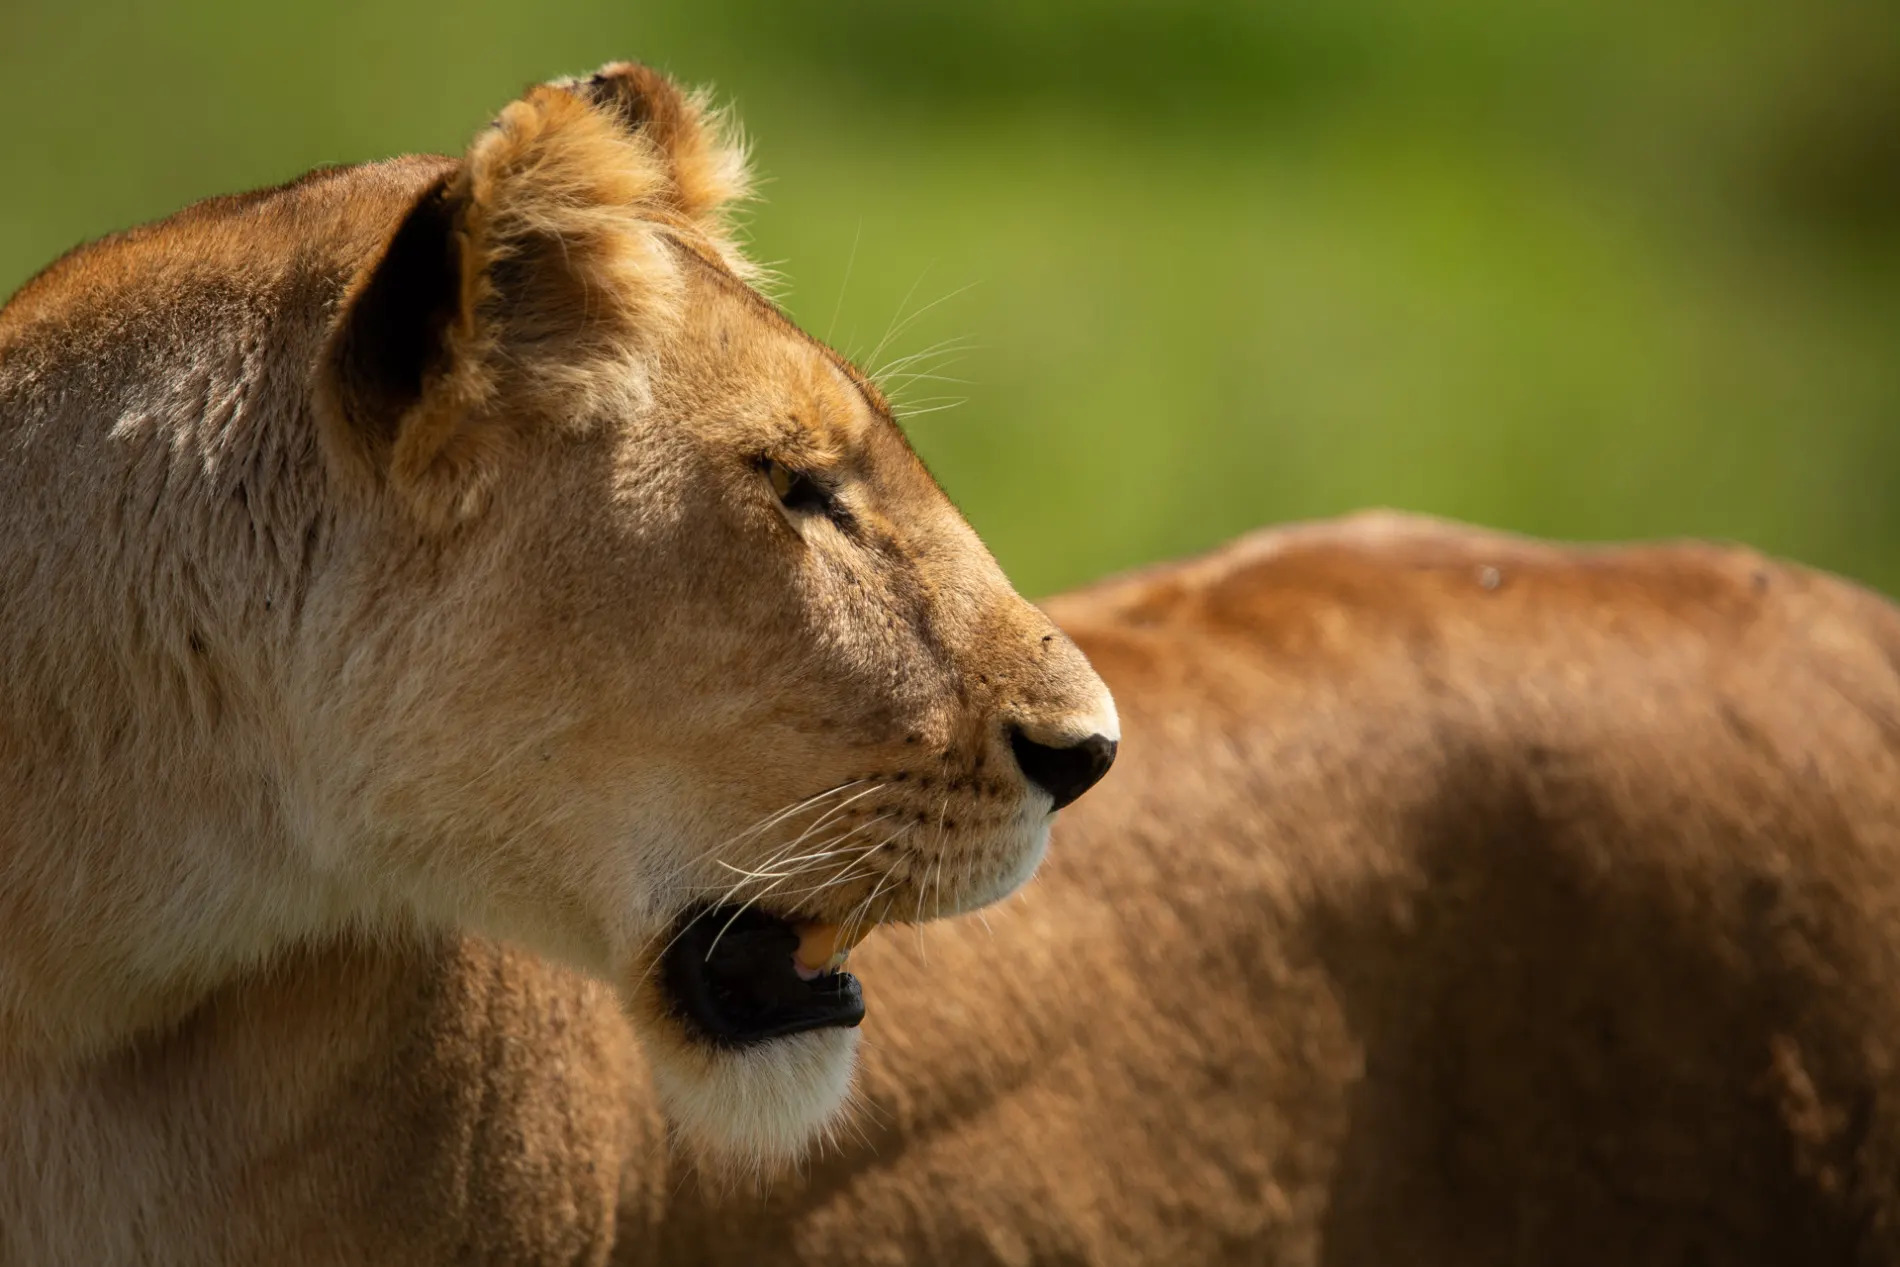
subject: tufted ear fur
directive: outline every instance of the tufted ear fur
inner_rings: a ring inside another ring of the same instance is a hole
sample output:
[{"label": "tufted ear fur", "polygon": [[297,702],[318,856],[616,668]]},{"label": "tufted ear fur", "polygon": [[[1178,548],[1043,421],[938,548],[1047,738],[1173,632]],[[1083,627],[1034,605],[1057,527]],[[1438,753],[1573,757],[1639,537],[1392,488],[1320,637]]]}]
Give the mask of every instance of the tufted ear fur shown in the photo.
[{"label": "tufted ear fur", "polygon": [[506,108],[457,165],[422,193],[350,288],[325,352],[318,385],[342,458],[388,481],[425,521],[440,527],[468,518],[485,505],[525,427],[577,423],[636,406],[644,391],[644,352],[675,317],[682,287],[675,243],[748,276],[727,224],[728,208],[747,190],[743,158],[704,103],[646,67],[618,62],[590,78],[540,85]]},{"label": "tufted ear fur", "polygon": [[750,194],[751,180],[744,150],[726,116],[712,107],[708,92],[684,93],[657,71],[634,62],[611,63],[586,80],[566,81],[561,85],[617,119],[625,130],[651,146],[667,170],[666,192],[673,212],[684,218],[734,272],[749,278],[754,271],[735,246],[729,213]]}]

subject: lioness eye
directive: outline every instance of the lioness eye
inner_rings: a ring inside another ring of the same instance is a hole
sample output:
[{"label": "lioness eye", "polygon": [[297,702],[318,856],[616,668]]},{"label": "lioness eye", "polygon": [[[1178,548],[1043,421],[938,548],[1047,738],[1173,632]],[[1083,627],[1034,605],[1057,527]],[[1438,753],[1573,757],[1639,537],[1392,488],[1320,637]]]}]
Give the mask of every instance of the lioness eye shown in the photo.
[{"label": "lioness eye", "polygon": [[825,489],[805,473],[793,470],[774,460],[767,459],[764,463],[769,480],[776,495],[787,509],[798,511],[825,512],[830,509],[830,499]]}]

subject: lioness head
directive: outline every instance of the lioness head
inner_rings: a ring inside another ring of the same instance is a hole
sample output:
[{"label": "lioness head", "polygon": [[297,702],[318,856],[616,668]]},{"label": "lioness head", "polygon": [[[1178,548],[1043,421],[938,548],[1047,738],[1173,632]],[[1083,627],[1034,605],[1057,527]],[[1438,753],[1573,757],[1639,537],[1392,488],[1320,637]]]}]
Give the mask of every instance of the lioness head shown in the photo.
[{"label": "lioness head", "polygon": [[299,654],[301,818],[314,846],[373,879],[382,901],[538,947],[616,982],[649,1045],[666,1102],[689,1135],[712,1152],[766,1158],[799,1148],[844,1102],[863,999],[839,964],[856,939],[878,922],[926,920],[992,903],[1026,881],[1043,851],[1053,813],[1105,773],[1119,737],[1112,698],[1075,646],[1013,588],[906,443],[877,387],[754,291],[723,216],[744,185],[743,164],[703,105],[648,69],[624,64],[529,91],[433,180],[349,285],[319,360],[315,387],[321,444],[343,504],[307,604],[312,625],[348,633]]}]

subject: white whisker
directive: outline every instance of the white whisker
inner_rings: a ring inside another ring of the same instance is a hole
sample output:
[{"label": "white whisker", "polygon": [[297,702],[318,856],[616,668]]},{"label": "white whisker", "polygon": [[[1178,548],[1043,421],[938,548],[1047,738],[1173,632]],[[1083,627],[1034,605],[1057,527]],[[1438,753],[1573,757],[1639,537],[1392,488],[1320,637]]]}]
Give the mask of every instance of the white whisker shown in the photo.
[{"label": "white whisker", "polygon": [[[977,283],[971,282],[948,293],[925,305],[895,325],[878,344],[866,360],[874,361],[891,340],[900,335],[918,320],[932,310],[972,289]],[[917,288],[913,284],[912,293]],[[923,280],[921,275],[918,284]],[[909,299],[908,293],[905,302]]]},{"label": "white whisker", "polygon": [[829,344],[846,295],[861,237],[863,220],[861,216],[858,221],[836,302],[823,339],[824,343]]},{"label": "white whisker", "polygon": [[942,398],[940,403],[933,403],[921,408],[911,406],[907,406],[898,411],[902,419],[909,420],[937,412],[941,412],[956,408],[969,402],[967,398]]},{"label": "white whisker", "polygon": [[866,357],[853,359],[864,365],[874,362],[892,337],[901,331],[896,322],[934,264],[927,264],[916,280],[910,286],[897,308],[897,315],[893,317],[893,324]]},{"label": "white whisker", "polygon": [[874,381],[882,383],[887,376],[898,373],[911,365],[935,360],[941,363],[930,368],[941,369],[956,362],[950,359],[978,349],[982,346],[974,340],[962,336],[958,336],[937,342],[915,352],[896,357],[876,367],[870,374]]},{"label": "white whisker", "polygon": [[775,826],[798,812],[812,807],[823,800],[866,781],[861,777],[834,786],[777,811],[769,813],[747,828],[708,851],[714,853],[722,851]]}]

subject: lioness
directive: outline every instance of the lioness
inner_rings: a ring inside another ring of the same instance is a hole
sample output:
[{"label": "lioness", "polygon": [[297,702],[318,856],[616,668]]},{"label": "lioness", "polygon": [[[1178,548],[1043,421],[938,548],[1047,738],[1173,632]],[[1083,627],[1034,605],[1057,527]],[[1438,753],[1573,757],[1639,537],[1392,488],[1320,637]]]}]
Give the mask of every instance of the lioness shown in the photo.
[{"label": "lioness", "polygon": [[[1112,778],[1065,815],[1039,882],[986,917],[872,939],[851,960],[870,998],[858,1111],[769,1195],[697,1182],[701,1160],[775,1156],[834,1103],[838,1027],[723,1047],[708,1025],[853,1019],[850,991],[799,993],[872,887],[825,889],[900,820],[938,862],[925,897],[866,911],[894,919],[970,905],[1007,887],[1005,835],[935,822],[948,741],[928,736],[846,763],[833,750],[903,726],[880,710],[992,710],[984,766],[1032,821],[1098,772],[1116,723],[1074,650],[1011,599],[880,423],[843,495],[871,502],[895,469],[930,514],[856,526],[896,540],[879,558],[814,507],[802,464],[718,447],[788,381],[861,419],[877,398],[731,282],[674,193],[639,206],[673,302],[629,317],[648,290],[588,290],[589,323],[557,331],[537,237],[494,257],[474,313],[532,294],[492,387],[600,401],[600,416],[492,411],[457,368],[490,347],[416,243],[489,244],[449,162],[411,159],[210,207],[75,258],[0,317],[8,661],[0,739],[9,799],[0,876],[0,1263],[1201,1263],[1900,1263],[1895,981],[1900,975],[1900,612],[1846,583],[1740,551],[1693,546],[1581,552],[1391,516],[1279,531],[1050,604],[1112,685],[1137,739]],[[752,896],[770,911],[754,950],[651,951],[634,985],[579,952],[590,919],[708,943]],[[631,69],[647,114],[610,152],[674,155],[692,106]],[[623,90],[574,85],[533,94],[474,153],[556,113],[590,121]],[[1020,739],[1024,636],[1076,692]],[[585,201],[599,173],[537,163],[580,238],[626,210]],[[397,457],[405,427],[349,424],[375,402],[442,430],[453,470]],[[893,621],[883,634],[821,586],[857,582]],[[801,1058],[825,1092],[807,1116],[780,1099]],[[626,401],[579,369],[617,360],[639,386]],[[968,606],[987,593],[998,628],[979,643]],[[693,991],[711,983],[750,1003],[737,1017]],[[625,813],[625,864],[596,842]],[[754,1101],[736,1094],[747,1061],[766,1065]],[[986,644],[1013,676],[970,664]]]},{"label": "lioness", "polygon": [[644,1162],[618,1228],[628,1263],[1265,1264],[1318,1267],[1900,1263],[1900,611],[1850,584],[1743,550],[1700,545],[1567,549],[1427,520],[1376,515],[1263,533],[1208,557],[1115,580],[1049,605],[1114,689],[1131,742],[1113,777],[1063,819],[1037,883],[978,926],[955,922],[868,945],[858,968],[885,1006],[867,1022],[863,1131],[762,1203],[709,1196],[658,1161]]},{"label": "lioness", "polygon": [[[5,1151],[7,1262],[834,1264],[1279,1264],[1316,1267],[1900,1263],[1895,981],[1900,973],[1900,612],[1848,584],[1743,551],[1700,546],[1573,551],[1425,521],[1372,517],[1266,533],[1209,557],[1107,583],[1050,605],[1111,682],[1135,740],[1113,776],[1064,816],[1038,882],[987,917],[872,939],[852,960],[870,995],[860,1109],[835,1144],[761,1194],[708,1189],[669,1131],[613,992],[544,958],[449,934],[384,946],[341,937],[222,986],[178,1025],[99,1069],[93,1102],[34,1169]],[[87,1203],[78,1250],[21,1249],[21,1198]]]},{"label": "lioness", "polygon": [[[484,1085],[408,1052],[428,1103],[380,1106],[370,1131],[343,1137],[331,1180],[312,1151],[332,1104],[380,1094],[345,1071],[371,1051],[386,966],[454,934],[497,936],[588,973],[633,1018],[671,1118],[697,1150],[739,1165],[784,1159],[830,1128],[845,1101],[864,999],[841,961],[869,926],[967,911],[1013,892],[1039,863],[1052,814],[1103,776],[1119,739],[1113,700],[1073,643],[1017,594],[911,452],[874,385],[760,298],[725,223],[744,165],[704,104],[648,69],[623,64],[528,91],[457,159],[415,158],[317,172],[277,189],[215,200],[74,252],[31,281],[0,313],[0,1077],[0,1256],[10,1263],[435,1260],[448,1242],[410,1253],[399,1227],[451,1198],[435,1186],[418,1206],[401,1181],[468,1160],[445,1108]],[[468,1209],[451,1253],[541,1262],[559,1246],[601,1244],[618,1168],[583,1134],[573,1150],[457,1169],[471,1195],[492,1179],[567,1208],[549,1244],[495,1241]],[[571,1091],[627,1103],[627,1086],[560,1046],[522,1054]],[[554,1005],[489,1040],[508,1051],[568,1022]],[[517,1143],[537,1128],[504,1104],[475,1124]],[[376,1183],[365,1207],[331,1184]]]}]

